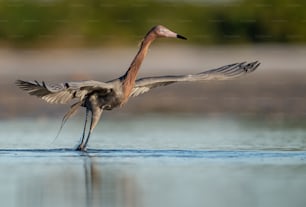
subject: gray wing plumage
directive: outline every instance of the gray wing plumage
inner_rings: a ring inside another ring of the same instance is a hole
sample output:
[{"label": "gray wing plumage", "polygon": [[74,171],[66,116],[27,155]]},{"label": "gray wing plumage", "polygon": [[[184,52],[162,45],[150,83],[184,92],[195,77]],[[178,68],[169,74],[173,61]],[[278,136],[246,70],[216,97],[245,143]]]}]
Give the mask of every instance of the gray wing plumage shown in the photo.
[{"label": "gray wing plumage", "polygon": [[44,100],[49,103],[58,103],[63,104],[67,103],[73,99],[77,99],[82,100],[86,95],[92,91],[97,90],[101,92],[106,92],[113,87],[109,84],[97,81],[91,81],[69,82],[53,84],[49,83],[48,84],[43,81],[39,82],[40,81],[29,81],[17,80],[16,83],[17,86],[26,91],[31,95],[34,95]]},{"label": "gray wing plumage", "polygon": [[248,63],[246,62],[232,64],[223,66],[219,68],[213,69],[203,72],[195,74],[189,75],[168,76],[150,77],[146,78],[142,78],[137,80],[130,96],[134,97],[142,94],[156,87],[163,86],[178,82],[193,82],[197,81],[216,80],[223,80],[235,78],[252,72],[261,64],[257,61]]}]

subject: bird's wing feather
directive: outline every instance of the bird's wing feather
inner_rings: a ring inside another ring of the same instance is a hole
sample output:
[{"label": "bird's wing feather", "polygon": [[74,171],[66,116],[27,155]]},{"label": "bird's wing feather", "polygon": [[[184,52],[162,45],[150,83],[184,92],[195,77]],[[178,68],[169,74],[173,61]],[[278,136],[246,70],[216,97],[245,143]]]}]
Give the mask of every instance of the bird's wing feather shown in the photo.
[{"label": "bird's wing feather", "polygon": [[156,87],[163,86],[178,82],[193,82],[197,81],[216,80],[223,80],[235,78],[246,74],[254,71],[260,64],[258,61],[248,63],[246,62],[232,64],[223,66],[215,69],[213,69],[199,73],[190,75],[166,76],[153,77],[143,78],[137,80],[130,96],[134,97],[142,94]]},{"label": "bird's wing feather", "polygon": [[86,94],[96,90],[100,92],[106,92],[112,88],[113,85],[97,81],[87,81],[71,82],[59,83],[55,84],[49,83],[48,84],[43,81],[39,82],[40,81],[29,81],[17,80],[16,83],[17,86],[26,91],[31,95],[34,95],[41,98],[49,103],[59,103],[64,104],[75,98],[82,100]]}]

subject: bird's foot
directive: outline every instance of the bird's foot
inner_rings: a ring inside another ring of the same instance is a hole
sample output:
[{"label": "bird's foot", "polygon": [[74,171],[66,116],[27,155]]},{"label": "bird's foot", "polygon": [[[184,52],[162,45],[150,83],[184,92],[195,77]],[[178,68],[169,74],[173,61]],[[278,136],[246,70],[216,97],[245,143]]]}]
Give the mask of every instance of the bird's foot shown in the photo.
[{"label": "bird's foot", "polygon": [[76,149],[77,151],[81,151],[86,152],[87,150],[87,149],[84,145],[80,144]]}]

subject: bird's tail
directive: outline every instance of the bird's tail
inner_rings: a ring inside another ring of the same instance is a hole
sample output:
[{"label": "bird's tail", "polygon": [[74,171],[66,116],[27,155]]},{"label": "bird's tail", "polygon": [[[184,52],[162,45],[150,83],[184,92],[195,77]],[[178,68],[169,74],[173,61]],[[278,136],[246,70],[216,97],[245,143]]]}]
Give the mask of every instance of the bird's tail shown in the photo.
[{"label": "bird's tail", "polygon": [[65,114],[62,120],[61,125],[57,134],[52,143],[54,143],[58,137],[60,133],[61,132],[63,127],[68,119],[72,116],[76,114],[76,113],[80,107],[81,106],[83,105],[83,101],[80,101],[76,103],[71,106],[69,111]]}]

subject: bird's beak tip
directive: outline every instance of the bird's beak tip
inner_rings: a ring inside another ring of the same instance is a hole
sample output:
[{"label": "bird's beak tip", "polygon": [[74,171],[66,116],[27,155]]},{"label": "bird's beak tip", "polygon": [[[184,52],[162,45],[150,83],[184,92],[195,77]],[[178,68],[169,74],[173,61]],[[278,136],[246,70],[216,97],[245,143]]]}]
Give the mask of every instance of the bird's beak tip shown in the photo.
[{"label": "bird's beak tip", "polygon": [[177,36],[176,37],[180,39],[187,40],[187,38],[181,35],[177,34]]}]

